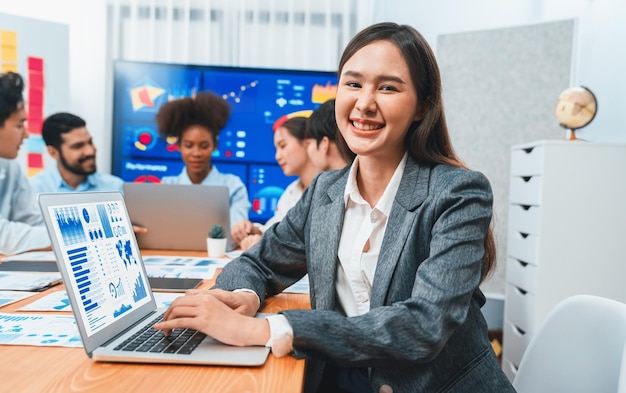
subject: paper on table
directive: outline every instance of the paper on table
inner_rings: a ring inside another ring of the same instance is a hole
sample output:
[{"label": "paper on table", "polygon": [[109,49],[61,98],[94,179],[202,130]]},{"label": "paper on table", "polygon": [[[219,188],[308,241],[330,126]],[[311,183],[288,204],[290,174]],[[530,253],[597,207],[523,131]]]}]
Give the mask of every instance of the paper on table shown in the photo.
[{"label": "paper on table", "polygon": [[13,291],[0,291],[0,307],[13,303],[36,294],[36,292]]},{"label": "paper on table", "polygon": [[184,295],[180,293],[162,292],[154,292],[155,300],[157,304],[157,307],[163,307],[168,308],[171,304],[177,297],[184,296]]},{"label": "paper on table", "polygon": [[40,291],[61,283],[61,275],[57,272],[30,272],[8,271],[0,273],[0,290],[15,290],[36,291]]},{"label": "paper on table", "polygon": [[213,278],[216,270],[216,266],[186,266],[164,265],[147,265],[146,268],[147,275],[150,277],[167,278],[190,278],[209,279]]},{"label": "paper on table", "polygon": [[154,255],[142,257],[149,277],[186,278],[196,278],[209,279],[213,278],[217,267],[221,267],[225,264],[218,259],[214,258]]},{"label": "paper on table", "polygon": [[56,291],[42,297],[32,302],[27,305],[20,308],[17,310],[24,311],[71,311],[69,300],[65,291]]},{"label": "paper on table", "polygon": [[143,256],[144,265],[165,265],[188,266],[210,266],[223,267],[232,259],[228,258],[215,258],[197,257],[177,256],[155,255],[148,256]]},{"label": "paper on table", "polygon": [[74,317],[67,315],[40,315],[8,314],[4,313],[0,315],[0,344],[13,345],[50,346],[75,347],[82,347],[82,344]]}]

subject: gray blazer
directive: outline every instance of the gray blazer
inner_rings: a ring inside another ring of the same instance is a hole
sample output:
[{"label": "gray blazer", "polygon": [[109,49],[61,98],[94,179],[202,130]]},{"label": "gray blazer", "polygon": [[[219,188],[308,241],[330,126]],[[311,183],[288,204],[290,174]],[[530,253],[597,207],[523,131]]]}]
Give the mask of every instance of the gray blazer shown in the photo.
[{"label": "gray blazer", "polygon": [[294,330],[293,356],[307,359],[306,392],[316,392],[325,362],[347,367],[370,367],[370,388],[374,392],[515,392],[499,366],[488,339],[486,323],[480,311],[485,299],[479,288],[485,235],[490,223],[492,211],[492,194],[488,180],[480,173],[444,165],[421,166],[409,158],[391,210],[372,285],[370,311],[364,315],[348,318],[336,311],[335,281],[338,249],[345,207],[343,196],[349,168],[320,174],[308,188],[297,205],[292,208],[281,222],[268,229],[258,244],[227,265],[217,279],[216,286],[223,289],[249,288],[256,292],[261,300],[278,293],[308,273],[312,310],[289,310],[283,312]]}]

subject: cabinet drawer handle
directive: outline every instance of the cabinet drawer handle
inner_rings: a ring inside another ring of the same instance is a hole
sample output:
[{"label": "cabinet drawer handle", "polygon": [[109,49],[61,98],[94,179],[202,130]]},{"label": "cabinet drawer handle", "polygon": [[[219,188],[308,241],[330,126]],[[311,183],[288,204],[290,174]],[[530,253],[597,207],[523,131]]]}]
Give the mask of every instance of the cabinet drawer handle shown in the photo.
[{"label": "cabinet drawer handle", "polygon": [[513,324],[513,328],[516,332],[517,333],[522,336],[526,334],[526,332],[518,327],[514,325]]},{"label": "cabinet drawer handle", "polygon": [[535,147],[529,147],[531,148],[527,148],[523,149],[524,152],[528,154],[532,152],[534,148]]},{"label": "cabinet drawer handle", "polygon": [[529,265],[529,263],[518,259],[515,259],[516,262],[524,268]]}]

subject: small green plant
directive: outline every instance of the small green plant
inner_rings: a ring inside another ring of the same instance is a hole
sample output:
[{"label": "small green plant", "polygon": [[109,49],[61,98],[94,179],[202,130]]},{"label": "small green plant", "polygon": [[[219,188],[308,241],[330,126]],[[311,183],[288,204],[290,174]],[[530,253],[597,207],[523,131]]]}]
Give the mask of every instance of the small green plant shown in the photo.
[{"label": "small green plant", "polygon": [[214,225],[211,230],[210,229],[209,236],[210,238],[221,239],[226,237],[225,231],[221,225]]}]

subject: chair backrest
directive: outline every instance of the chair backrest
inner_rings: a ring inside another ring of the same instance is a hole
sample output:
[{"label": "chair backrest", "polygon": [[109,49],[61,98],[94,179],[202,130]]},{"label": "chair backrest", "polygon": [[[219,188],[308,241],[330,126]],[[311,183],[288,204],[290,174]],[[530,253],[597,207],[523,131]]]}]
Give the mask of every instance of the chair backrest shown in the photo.
[{"label": "chair backrest", "polygon": [[623,355],[622,359],[622,363],[620,369],[620,378],[617,393],[626,393],[626,343],[625,343]]},{"label": "chair backrest", "polygon": [[618,387],[626,393],[626,380],[620,381],[620,374],[626,375],[624,360],[626,337],[626,304],[610,299],[588,295],[576,295],[561,301],[550,313],[537,333],[531,340],[524,354],[513,383],[517,393],[556,393],[560,392],[575,393],[589,393],[618,392]]}]

